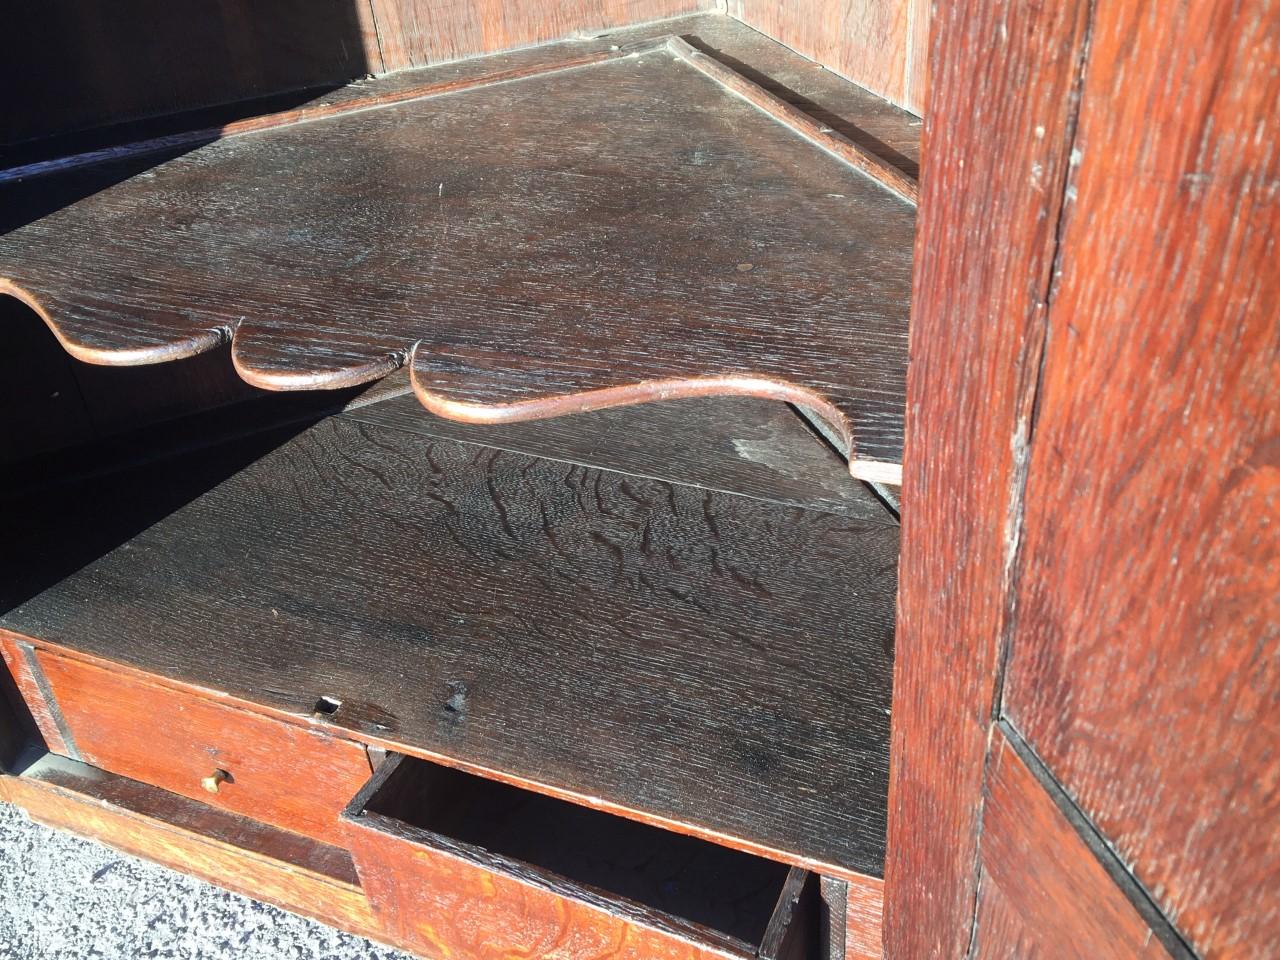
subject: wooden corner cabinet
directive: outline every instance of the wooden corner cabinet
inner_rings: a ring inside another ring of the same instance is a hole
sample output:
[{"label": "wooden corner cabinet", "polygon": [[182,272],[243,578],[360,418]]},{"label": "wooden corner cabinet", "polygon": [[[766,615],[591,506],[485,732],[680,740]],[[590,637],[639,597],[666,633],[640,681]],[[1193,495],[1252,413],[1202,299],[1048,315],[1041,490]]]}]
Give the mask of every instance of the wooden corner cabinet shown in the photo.
[{"label": "wooden corner cabinet", "polygon": [[420,0],[145,5],[129,0],[111,15],[57,3],[16,12],[15,97],[0,132],[0,795],[34,818],[432,960],[1263,957],[1280,941],[1280,268],[1280,19],[1264,0],[1155,9],[1132,3],[694,0],[462,5]]}]

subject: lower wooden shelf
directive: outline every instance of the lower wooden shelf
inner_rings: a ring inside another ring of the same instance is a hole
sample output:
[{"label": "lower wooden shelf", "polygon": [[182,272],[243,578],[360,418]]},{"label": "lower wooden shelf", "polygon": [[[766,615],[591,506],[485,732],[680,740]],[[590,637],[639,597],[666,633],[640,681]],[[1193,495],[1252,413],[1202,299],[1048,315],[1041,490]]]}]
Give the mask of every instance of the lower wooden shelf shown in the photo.
[{"label": "lower wooden shelf", "polygon": [[898,530],[887,514],[879,521],[412,433],[368,421],[368,408],[98,478],[6,509],[6,537],[22,570],[24,599],[0,618],[0,626],[26,637],[222,693],[287,715],[311,717],[322,696],[339,704],[322,722],[369,743],[454,764],[839,876],[878,878],[883,866]]},{"label": "lower wooden shelf", "polygon": [[[349,843],[335,817],[384,750],[509,785],[511,790],[652,825],[662,835],[766,859],[782,877],[788,866],[847,882],[850,901],[878,916],[885,834],[897,525],[785,407],[754,400],[695,400],[584,415],[571,435],[565,422],[494,431],[414,418],[410,429],[399,424],[394,390],[389,399],[232,440],[10,497],[1,532],[13,549],[0,626],[7,663],[53,749],[198,800],[207,778],[227,774],[211,803],[224,818],[243,812],[326,845]],[[658,458],[681,435],[698,438],[697,456]],[[171,719],[140,740],[136,719],[158,713]],[[727,955],[764,947],[737,931]],[[708,412],[720,426],[708,432],[680,422]],[[789,477],[781,464],[811,466],[807,476]],[[310,807],[293,803],[293,789],[311,796]]]}]

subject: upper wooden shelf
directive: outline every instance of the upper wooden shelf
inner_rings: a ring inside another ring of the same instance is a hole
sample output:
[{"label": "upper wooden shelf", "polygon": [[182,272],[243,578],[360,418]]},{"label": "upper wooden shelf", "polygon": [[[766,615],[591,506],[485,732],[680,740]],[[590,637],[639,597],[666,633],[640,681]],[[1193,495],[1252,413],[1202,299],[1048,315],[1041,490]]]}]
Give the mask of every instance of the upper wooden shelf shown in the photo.
[{"label": "upper wooden shelf", "polygon": [[193,355],[232,339],[234,363],[246,381],[271,389],[335,388],[374,380],[406,364],[420,402],[438,415],[478,423],[507,422],[676,396],[741,393],[788,401],[814,410],[842,440],[855,477],[900,483],[914,205],[910,178],[830,125],[756,85],[733,58],[715,59],[678,38],[658,36],[628,45],[595,40],[473,62],[465,69],[365,82],[292,110],[4,172],[8,234],[0,239],[0,287],[34,306],[73,356],[100,364],[141,364]]}]

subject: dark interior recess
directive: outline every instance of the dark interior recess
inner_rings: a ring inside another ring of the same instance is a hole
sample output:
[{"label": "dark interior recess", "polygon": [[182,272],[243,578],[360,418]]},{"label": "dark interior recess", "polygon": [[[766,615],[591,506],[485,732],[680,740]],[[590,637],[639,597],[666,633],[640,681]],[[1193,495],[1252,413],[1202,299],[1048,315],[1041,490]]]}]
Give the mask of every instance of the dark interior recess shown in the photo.
[{"label": "dark interior recess", "polygon": [[789,868],[773,861],[414,758],[405,757],[365,810],[520,862],[558,876],[716,930],[755,945],[761,941],[786,879]]}]

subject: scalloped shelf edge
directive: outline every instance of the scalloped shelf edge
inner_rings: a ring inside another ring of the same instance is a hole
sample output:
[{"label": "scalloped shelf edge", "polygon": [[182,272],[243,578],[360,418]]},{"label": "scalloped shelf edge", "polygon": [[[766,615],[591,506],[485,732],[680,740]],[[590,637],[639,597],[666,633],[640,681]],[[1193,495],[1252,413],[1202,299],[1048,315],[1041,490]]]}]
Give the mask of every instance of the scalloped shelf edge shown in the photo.
[{"label": "scalloped shelf edge", "polygon": [[836,406],[816,392],[779,379],[747,373],[706,377],[669,378],[555,395],[511,403],[482,403],[455,398],[433,388],[417,363],[421,339],[406,352],[391,352],[360,366],[349,366],[324,372],[289,373],[253,368],[238,357],[236,331],[221,326],[176,342],[125,349],[105,349],[77,342],[68,337],[45,307],[34,296],[5,278],[0,277],[0,293],[21,301],[39,316],[65,351],[77,361],[104,366],[144,366],[186,359],[231,343],[234,371],[249,385],[271,391],[338,390],[376,382],[406,366],[414,394],[426,411],[445,419],[479,425],[510,424],[666,400],[718,396],[745,396],[790,403],[810,410],[830,426],[847,459],[851,476],[866,482],[901,485],[901,464],[857,458],[849,420]]},{"label": "scalloped shelf edge", "polygon": [[[476,424],[507,424],[669,399],[714,396],[748,396],[790,403],[808,409],[829,426],[854,479],[898,486],[902,480],[902,464],[858,457],[850,420],[831,401],[812,390],[787,381],[745,370],[726,375],[667,378],[546,396],[512,403],[480,403],[449,395],[433,387],[417,362],[422,340],[407,349],[369,357],[364,363],[330,369],[290,372],[253,368],[240,358],[235,329],[220,326],[170,341],[125,348],[104,348],[72,340],[37,298],[10,280],[0,276],[0,295],[14,296],[38,314],[69,356],[87,363],[111,366],[148,365],[187,358],[231,343],[233,364],[239,376],[252,386],[275,391],[348,388],[374,382],[407,365],[415,395],[426,410],[447,419]],[[365,109],[447,94],[478,86],[578,68],[663,49],[912,205],[919,203],[916,180],[677,36],[668,36],[566,60],[456,80],[438,81],[383,95],[365,96],[246,119],[219,129],[218,139]],[[0,180],[19,180],[169,148],[182,140],[206,138],[210,131],[194,131],[0,172]]]}]

